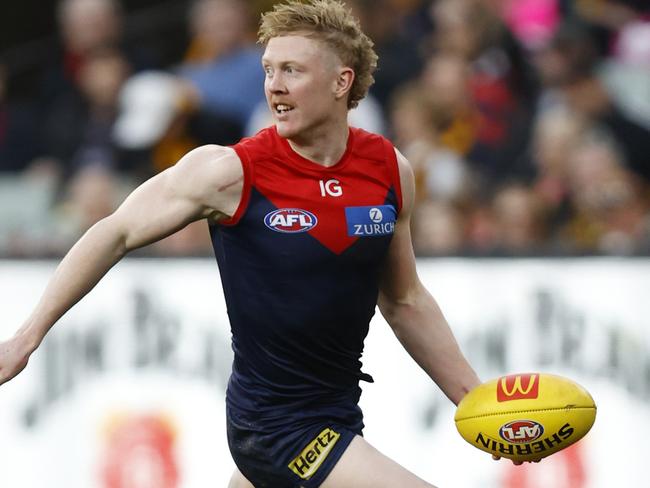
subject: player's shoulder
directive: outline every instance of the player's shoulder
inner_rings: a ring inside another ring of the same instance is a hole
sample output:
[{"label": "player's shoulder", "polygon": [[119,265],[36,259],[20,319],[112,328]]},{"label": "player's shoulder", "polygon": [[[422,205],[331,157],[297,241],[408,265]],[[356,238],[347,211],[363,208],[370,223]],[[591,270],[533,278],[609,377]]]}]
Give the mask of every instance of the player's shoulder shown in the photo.
[{"label": "player's shoulder", "polygon": [[249,163],[261,160],[272,159],[283,152],[280,137],[277,133],[275,126],[270,126],[259,131],[255,134],[241,139],[233,148],[244,162]]},{"label": "player's shoulder", "polygon": [[222,166],[227,165],[239,165],[237,153],[231,147],[212,144],[206,145],[198,146],[187,153],[179,160],[176,166],[189,168]]},{"label": "player's shoulder", "polygon": [[388,138],[380,134],[374,133],[360,128],[350,127],[355,143],[356,151],[363,154],[367,157],[374,154],[378,158],[384,158],[388,156],[396,161],[401,173],[405,171],[412,173],[411,165],[404,155],[398,150]]},{"label": "player's shoulder", "polygon": [[186,198],[199,203],[203,208],[211,209],[211,219],[216,215],[232,215],[241,197],[242,187],[244,176],[241,162],[236,152],[230,147],[209,144],[197,147],[186,154],[172,167],[167,170],[167,185],[175,195]]},{"label": "player's shoulder", "polygon": [[275,128],[275,126],[270,126],[260,130],[255,134],[243,138],[233,147],[248,147],[271,148],[279,137]]},{"label": "player's shoulder", "polygon": [[384,162],[388,160],[394,160],[394,146],[387,138],[380,134],[374,133],[361,128],[351,127],[350,129],[353,140],[352,151],[355,156],[380,162]]},{"label": "player's shoulder", "polygon": [[361,128],[355,127],[350,127],[350,130],[356,144],[383,144],[390,143],[387,138],[377,133],[371,132],[367,130]]},{"label": "player's shoulder", "polygon": [[414,178],[414,172],[412,166],[410,162],[399,150],[399,149],[393,146],[393,150],[395,154],[396,159],[400,174],[404,177],[410,178]]},{"label": "player's shoulder", "polygon": [[224,181],[230,181],[239,178],[242,172],[241,162],[236,152],[230,147],[211,144],[200,146],[188,152],[170,169],[174,181],[190,182],[197,191],[201,187],[219,186]]}]

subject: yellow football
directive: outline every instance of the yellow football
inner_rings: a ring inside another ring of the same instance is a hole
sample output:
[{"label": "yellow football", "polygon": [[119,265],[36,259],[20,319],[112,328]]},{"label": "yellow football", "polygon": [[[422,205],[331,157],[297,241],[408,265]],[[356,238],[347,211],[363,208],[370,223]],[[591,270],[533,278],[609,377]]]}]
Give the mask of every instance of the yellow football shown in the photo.
[{"label": "yellow football", "polygon": [[540,373],[528,373],[505,376],[485,382],[468,393],[458,405],[455,416],[455,424],[461,436],[476,448],[498,456],[518,461],[532,461],[541,459],[567,447],[585,436],[595,422],[596,406],[592,397],[585,389],[570,379],[555,375]]}]

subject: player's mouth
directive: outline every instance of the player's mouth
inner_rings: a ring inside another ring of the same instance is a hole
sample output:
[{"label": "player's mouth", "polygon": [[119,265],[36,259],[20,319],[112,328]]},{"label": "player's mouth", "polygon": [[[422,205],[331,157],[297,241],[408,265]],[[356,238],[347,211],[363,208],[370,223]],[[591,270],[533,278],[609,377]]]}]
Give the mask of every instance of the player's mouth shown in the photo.
[{"label": "player's mouth", "polygon": [[278,116],[286,114],[294,109],[295,108],[291,106],[286,104],[275,104],[274,107],[275,112]]}]

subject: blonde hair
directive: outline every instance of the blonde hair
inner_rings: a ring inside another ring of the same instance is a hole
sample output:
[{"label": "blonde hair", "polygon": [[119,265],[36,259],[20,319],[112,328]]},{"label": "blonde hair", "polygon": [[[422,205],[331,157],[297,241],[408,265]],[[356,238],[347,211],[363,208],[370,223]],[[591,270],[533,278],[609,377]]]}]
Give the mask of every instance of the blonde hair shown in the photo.
[{"label": "blonde hair", "polygon": [[336,0],[309,0],[305,3],[298,0],[290,0],[285,3],[275,5],[273,10],[262,15],[257,41],[265,45],[271,38],[297,33],[304,33],[308,37],[322,41],[332,49],[346,66],[354,69],[355,77],[348,97],[348,108],[354,108],[366,95],[370,86],[374,83],[373,73],[377,66],[377,56],[373,48],[374,44],[370,38],[362,32],[359,22],[343,4]]}]

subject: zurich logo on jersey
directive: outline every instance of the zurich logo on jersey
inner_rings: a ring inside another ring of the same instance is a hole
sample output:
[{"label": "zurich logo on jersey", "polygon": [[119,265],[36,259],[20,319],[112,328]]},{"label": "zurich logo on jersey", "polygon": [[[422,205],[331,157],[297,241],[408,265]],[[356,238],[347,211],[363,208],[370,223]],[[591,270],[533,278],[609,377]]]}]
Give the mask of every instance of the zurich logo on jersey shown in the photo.
[{"label": "zurich logo on jersey", "polygon": [[293,208],[284,208],[270,212],[265,216],[264,221],[265,225],[270,229],[277,232],[286,233],[298,233],[308,231],[316,226],[318,221],[314,214],[305,210]]},{"label": "zurich logo on jersey", "polygon": [[375,206],[345,207],[348,236],[354,237],[375,236],[383,236],[393,234],[397,217],[397,213],[393,205],[379,205]]}]

